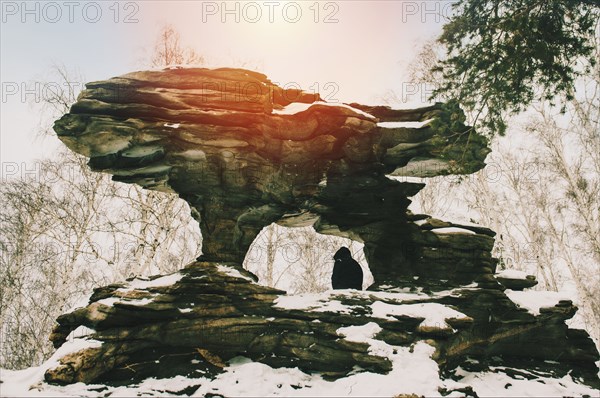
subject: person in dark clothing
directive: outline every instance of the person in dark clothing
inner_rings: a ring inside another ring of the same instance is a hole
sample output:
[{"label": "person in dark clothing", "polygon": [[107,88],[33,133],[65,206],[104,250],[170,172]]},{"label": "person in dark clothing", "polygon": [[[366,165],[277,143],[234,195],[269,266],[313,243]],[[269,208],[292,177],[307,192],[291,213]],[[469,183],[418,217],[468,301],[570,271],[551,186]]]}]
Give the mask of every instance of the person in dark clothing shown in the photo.
[{"label": "person in dark clothing", "polygon": [[363,271],[359,264],[352,258],[350,250],[346,247],[342,247],[335,253],[334,258],[335,262],[332,275],[332,285],[333,289],[353,289],[362,290],[363,276]]}]

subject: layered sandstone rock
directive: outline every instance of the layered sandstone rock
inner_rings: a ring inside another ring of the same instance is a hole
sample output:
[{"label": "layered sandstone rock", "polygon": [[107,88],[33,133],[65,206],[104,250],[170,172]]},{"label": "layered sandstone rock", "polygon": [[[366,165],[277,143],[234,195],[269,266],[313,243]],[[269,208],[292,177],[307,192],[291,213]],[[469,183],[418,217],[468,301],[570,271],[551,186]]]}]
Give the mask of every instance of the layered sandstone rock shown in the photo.
[{"label": "layered sandstone rock", "polygon": [[[373,324],[380,330],[374,337],[391,347],[411,346],[423,340],[435,347],[435,360],[449,370],[470,356],[484,362],[489,358],[504,357],[508,360],[534,361],[559,373],[574,368],[590,383],[597,383],[595,346],[584,332],[568,329],[564,322],[577,310],[570,302],[551,303],[536,316],[512,302],[504,292],[506,288],[522,290],[533,285],[529,279],[494,278],[497,262],[491,255],[495,232],[483,227],[455,224],[408,212],[409,197],[417,193],[424,184],[387,178],[389,174],[408,177],[471,173],[482,168],[488,151],[485,139],[460,122],[462,115],[457,107],[441,104],[414,110],[325,103],[317,95],[279,88],[259,73],[235,69],[172,69],[163,71],[138,72],[89,85],[68,113],[54,124],[60,139],[73,150],[89,157],[92,169],[112,174],[115,180],[138,184],[146,188],[174,192],[187,201],[200,225],[203,238],[202,257],[168,281],[125,284],[98,289],[87,307],[62,316],[52,338],[57,347],[80,325],[94,329],[90,337],[102,344],[63,358],[60,365],[46,372],[47,381],[63,383],[124,379],[160,373],[166,367],[177,374],[191,371],[190,362],[216,372],[229,359],[239,354],[276,366],[294,366],[340,378],[356,367],[386,373],[393,366],[390,357],[374,354],[367,345],[346,340],[342,328]],[[370,292],[345,292],[323,295],[304,305],[287,305],[285,293],[258,285],[240,267],[250,246],[262,228],[274,222],[287,227],[312,225],[317,232],[347,237],[364,243],[366,258],[375,280]],[[560,361],[562,365],[548,365],[544,360]]]},{"label": "layered sandstone rock", "polygon": [[[412,163],[423,165],[411,168],[411,176],[471,172],[483,167],[488,150],[479,136],[462,125],[452,132],[431,126],[447,112],[441,105],[406,111],[366,107],[374,116],[356,107],[320,102],[318,96],[276,87],[262,74],[241,70],[174,69],[160,72],[138,72],[101,82],[90,83],[67,115],[56,122],[55,128],[61,140],[73,150],[90,157],[90,166],[95,170],[111,173],[117,181],[136,183],[150,189],[174,191],[189,203],[201,227],[204,260],[241,262],[251,243],[262,228],[276,221],[292,227],[312,218],[316,231],[348,236],[366,243],[368,261],[378,281],[383,282],[388,274],[405,276],[410,266],[414,275],[430,272],[414,264],[431,246],[452,247],[453,238],[441,238],[406,223],[408,199],[422,188],[422,184],[402,183],[385,178],[387,173],[400,172]],[[492,239],[486,239],[487,232],[480,236],[483,251],[490,251]],[[460,158],[453,159],[457,146],[460,150]]]},{"label": "layered sandstone rock", "polygon": [[251,274],[237,269],[235,264],[197,262],[174,274],[147,280],[138,279],[97,289],[86,307],[60,317],[51,339],[57,347],[65,342],[70,333],[81,326],[90,328],[87,338],[103,343],[62,357],[60,365],[46,372],[46,380],[57,383],[138,381],[148,377],[167,378],[178,374],[193,376],[199,373],[218,373],[228,360],[240,355],[274,366],[298,367],[307,372],[318,372],[327,377],[341,377],[356,369],[384,373],[391,371],[392,363],[385,354],[371,351],[371,345],[344,339],[344,328],[369,324],[377,326],[377,332],[373,337],[392,348],[409,347],[423,340],[435,347],[434,359],[445,369],[451,369],[468,357],[482,359],[505,354],[509,364],[511,358],[541,364],[548,358],[560,358],[563,366],[553,366],[558,374],[563,375],[574,366],[577,375],[593,376],[594,345],[584,333],[567,329],[563,322],[577,311],[569,301],[545,309],[536,317],[513,303],[499,290],[469,286],[433,293],[404,290],[394,292],[356,291],[336,291],[298,297],[254,283]]}]

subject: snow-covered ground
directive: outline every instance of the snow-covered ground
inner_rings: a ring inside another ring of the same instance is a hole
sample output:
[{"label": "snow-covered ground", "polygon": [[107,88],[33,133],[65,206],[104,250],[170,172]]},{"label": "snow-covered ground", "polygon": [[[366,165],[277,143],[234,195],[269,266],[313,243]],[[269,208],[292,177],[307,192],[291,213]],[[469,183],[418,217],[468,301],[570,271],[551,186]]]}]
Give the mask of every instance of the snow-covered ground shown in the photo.
[{"label": "snow-covered ground", "polygon": [[[387,375],[364,372],[354,374],[332,381],[327,381],[318,374],[307,374],[296,368],[274,368],[239,356],[229,362],[223,373],[214,378],[199,377],[193,378],[178,376],[166,379],[149,378],[138,384],[116,387],[97,384],[91,385],[80,383],[64,386],[54,386],[43,383],[43,374],[47,368],[56,364],[57,354],[43,366],[17,371],[0,370],[0,397],[65,397],[88,396],[93,397],[120,396],[172,396],[176,394],[198,397],[214,394],[230,397],[307,396],[385,396],[389,397],[401,394],[424,396],[441,396],[440,389],[453,390],[470,387],[481,397],[495,396],[500,397],[526,397],[600,396],[600,391],[578,383],[568,376],[558,379],[531,374],[532,379],[521,377],[514,378],[507,374],[508,369],[497,367],[485,372],[468,372],[460,368],[455,373],[461,380],[440,379],[437,363],[430,357],[435,349],[422,341],[412,347],[395,347],[371,338],[378,331],[375,323],[338,329],[339,334],[349,340],[369,343],[374,354],[387,356],[393,364],[393,370]],[[66,343],[72,349],[84,348],[90,343],[83,341]],[[456,391],[447,396],[454,397],[465,396]]]},{"label": "snow-covered ground", "polygon": [[[123,386],[78,383],[65,386],[48,385],[43,380],[45,370],[58,366],[58,359],[67,354],[103,344],[88,337],[91,330],[77,330],[72,333],[66,343],[42,366],[16,371],[0,369],[0,397],[61,397],[84,396],[96,397],[117,396],[159,396],[188,395],[202,397],[210,394],[230,397],[257,396],[396,396],[400,394],[423,396],[442,396],[442,390],[451,397],[466,396],[461,392],[471,388],[479,396],[541,396],[545,397],[564,396],[600,396],[600,392],[579,383],[570,376],[555,378],[520,369],[516,373],[502,366],[490,367],[488,371],[471,372],[459,367],[454,373],[453,379],[440,377],[438,364],[432,358],[435,348],[422,340],[409,347],[391,345],[374,338],[381,328],[376,322],[369,322],[365,324],[338,328],[337,333],[341,339],[368,344],[370,354],[388,358],[392,364],[392,370],[387,374],[366,372],[358,368],[347,376],[332,381],[324,378],[320,373],[307,374],[296,368],[275,368],[240,356],[229,361],[221,374],[211,377],[200,374],[196,378],[180,376],[164,379],[149,378],[139,383]],[[373,292],[349,290],[309,294],[281,296],[276,302],[277,307],[320,312],[352,313],[352,306],[335,299],[337,295],[349,293],[358,296],[370,296],[375,299],[372,308],[373,317],[386,319],[391,315],[405,315],[423,318],[423,325],[444,325],[446,319],[466,317],[462,313],[437,303],[416,303],[429,295],[419,292]],[[539,292],[507,292],[517,303],[535,313],[542,306],[552,306],[563,297],[543,295]],[[133,287],[163,286],[179,281],[180,274],[176,273],[149,281],[136,279],[128,283]],[[445,297],[454,294],[454,289],[434,294]],[[222,271],[238,275],[236,271],[224,266]]]},{"label": "snow-covered ground", "polygon": [[519,306],[526,309],[531,313],[536,316],[540,314],[540,308],[554,307],[560,300],[569,300],[573,298],[573,296],[564,292],[542,291],[513,291],[508,289],[504,292],[511,300]]}]

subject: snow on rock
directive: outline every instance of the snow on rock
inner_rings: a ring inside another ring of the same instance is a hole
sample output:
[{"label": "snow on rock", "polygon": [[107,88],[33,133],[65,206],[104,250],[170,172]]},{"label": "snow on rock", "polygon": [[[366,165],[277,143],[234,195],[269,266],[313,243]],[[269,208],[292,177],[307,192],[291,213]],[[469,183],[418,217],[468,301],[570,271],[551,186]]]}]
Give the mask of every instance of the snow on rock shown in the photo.
[{"label": "snow on rock", "polygon": [[308,103],[292,102],[286,106],[281,109],[273,109],[272,113],[274,114],[285,115],[290,115],[299,113],[305,111],[311,107],[311,106],[316,103]]},{"label": "snow on rock", "polygon": [[393,301],[397,303],[413,302],[413,301],[425,299],[431,297],[429,294],[422,293],[422,289],[417,288],[414,292],[409,288],[393,288],[393,291],[380,292],[374,291],[364,291],[357,293],[365,298],[378,299],[389,301]]},{"label": "snow on rock", "polygon": [[528,310],[532,315],[540,315],[540,308],[554,307],[559,301],[572,299],[572,296],[566,293],[561,292],[541,291],[515,291],[508,289],[504,292],[511,300],[519,306]]},{"label": "snow on rock", "polygon": [[514,279],[527,279],[527,275],[528,275],[526,272],[514,269],[507,269],[499,272],[495,274],[495,277],[499,278]]},{"label": "snow on rock", "polygon": [[370,119],[375,119],[375,117],[366,112],[342,103],[330,103],[322,101],[317,101],[312,103],[305,103],[293,102],[286,106],[282,109],[273,109],[272,113],[282,115],[291,115],[299,113],[307,110],[314,105],[320,105],[327,106],[344,108],[349,109],[356,113],[366,117]]},{"label": "snow on rock", "polygon": [[343,314],[350,314],[355,306],[341,304],[339,299],[344,296],[375,300],[371,306],[374,318],[393,319],[389,315],[404,315],[430,319],[429,323],[424,321],[423,326],[445,325],[444,320],[451,318],[467,318],[464,314],[438,303],[414,303],[433,297],[437,298],[456,295],[461,290],[477,288],[474,283],[451,290],[437,292],[433,294],[427,294],[420,291],[413,292],[406,288],[401,291],[386,292],[374,291],[359,291],[350,289],[330,291],[319,293],[308,293],[293,295],[281,295],[274,301],[275,307],[292,310],[304,310],[318,312],[335,312]]},{"label": "snow on rock", "polygon": [[332,312],[342,314],[350,314],[352,311],[352,306],[343,305],[339,300],[330,299],[331,292],[325,292],[323,293],[311,293],[280,296],[274,301],[275,307],[293,310],[299,310],[299,309],[318,312]]},{"label": "snow on rock", "polygon": [[[476,222],[470,221],[468,219],[468,215],[464,213],[463,217],[462,217],[455,219],[444,217],[444,221],[453,224],[457,224],[468,227],[476,227],[480,228],[485,226]],[[462,218],[467,218],[466,220]]]},{"label": "snow on rock", "polygon": [[174,273],[169,275],[164,276],[154,279],[150,280],[146,279],[136,278],[129,282],[127,288],[118,289],[118,291],[124,292],[134,290],[140,290],[157,287],[169,286],[174,284],[178,282],[184,275],[180,273]]},{"label": "snow on rock", "polygon": [[[125,295],[135,290],[142,290],[159,287],[170,286],[178,282],[183,276],[183,274],[177,272],[172,274],[152,279],[148,279],[136,278],[128,282],[125,287],[115,290],[120,293],[125,293]],[[131,297],[109,297],[97,301],[98,304],[108,306],[112,306],[117,303],[121,303],[130,305],[143,306],[153,302],[154,297],[135,298]]]},{"label": "snow on rock", "polygon": [[76,338],[71,340],[67,340],[54,354],[46,364],[50,363],[50,367],[49,365],[48,368],[54,366],[58,363],[58,358],[62,358],[68,354],[90,348],[97,348],[101,346],[103,342],[92,339],[86,338]]},{"label": "snow on rock", "polygon": [[393,361],[393,355],[398,351],[394,347],[384,342],[374,338],[382,329],[376,322],[370,322],[364,325],[344,327],[337,329],[336,332],[340,335],[344,336],[345,339],[349,341],[361,343],[366,343],[370,345],[368,352],[373,355],[385,357]]},{"label": "snow on rock", "polygon": [[345,104],[339,103],[332,103],[318,102],[319,104],[329,106],[339,107],[349,109],[355,112],[356,113],[368,118],[372,119],[376,119],[374,116],[368,113],[361,110]]},{"label": "snow on rock", "polygon": [[427,182],[427,178],[422,177],[408,176],[402,176],[386,175],[387,179],[395,180],[399,182],[415,184],[424,184]]},{"label": "snow on rock", "polygon": [[[180,376],[164,379],[149,378],[138,384],[118,387],[77,383],[65,386],[49,385],[41,382],[46,365],[17,371],[1,370],[0,377],[3,382],[0,386],[1,396],[36,397],[63,397],[86,396],[91,397],[122,396],[171,396],[188,388],[194,397],[213,395],[236,397],[292,397],[296,396],[303,397],[315,396],[326,397],[352,396],[387,397],[414,394],[418,396],[441,396],[440,388],[453,389],[471,386],[479,397],[527,397],[600,396],[600,391],[578,383],[570,376],[559,378],[544,377],[531,373],[532,379],[510,377],[508,368],[498,367],[482,372],[468,372],[459,367],[455,373],[461,379],[457,381],[440,378],[438,365],[430,358],[435,349],[422,341],[411,347],[395,347],[379,341],[381,351],[385,350],[393,364],[393,369],[386,375],[367,372],[358,373],[332,381],[324,380],[318,373],[307,374],[296,368],[276,368],[241,357],[233,358],[222,374],[213,379],[203,377],[193,378]],[[352,329],[340,327],[358,339],[366,337],[376,329],[368,324]],[[447,396],[465,396],[455,392]],[[527,373],[526,369],[519,372]]]},{"label": "snow on rock", "polygon": [[80,339],[85,338],[90,335],[96,332],[94,329],[81,325],[82,326],[79,326],[74,330],[67,336],[67,341],[71,341],[75,339]]},{"label": "snow on rock", "polygon": [[236,269],[228,266],[222,265],[218,265],[217,270],[218,268],[218,271],[232,277],[241,278],[249,281],[254,282],[250,277],[246,276],[241,273]]},{"label": "snow on rock", "polygon": [[[44,391],[49,386],[44,383],[44,374],[48,369],[60,366],[59,359],[69,354],[90,348],[97,348],[101,346],[102,342],[96,340],[84,338],[75,338],[66,341],[62,346],[58,348],[52,356],[45,362],[42,365],[21,370],[14,370],[0,369],[0,396],[5,397],[60,396],[74,396],[83,395],[80,393],[57,393],[53,391]],[[80,387],[87,387],[85,384],[79,383]],[[51,390],[57,387],[50,387]]]},{"label": "snow on rock", "polygon": [[119,298],[115,297],[110,297],[108,298],[102,299],[97,301],[97,303],[103,305],[108,306],[112,306],[116,303],[121,301]]},{"label": "snow on rock", "polygon": [[387,100],[385,105],[390,107],[391,110],[403,111],[407,111],[414,110],[421,108],[434,106],[435,102],[428,101],[424,101],[420,96],[405,96],[401,101],[397,100]]},{"label": "snow on rock", "polygon": [[102,299],[97,302],[107,306],[112,306],[116,303],[121,303],[131,305],[140,306],[144,306],[153,302],[152,298],[133,299],[127,298],[123,298],[109,297],[111,298]]},{"label": "snow on rock", "polygon": [[415,121],[393,122],[381,122],[377,123],[377,127],[388,128],[422,128],[430,124],[434,119],[430,119],[420,122]]},{"label": "snow on rock", "polygon": [[408,316],[416,318],[425,318],[420,326],[428,326],[450,328],[445,321],[446,319],[459,318],[468,318],[465,314],[452,309],[444,305],[437,303],[396,304],[392,304],[376,301],[371,305],[373,317],[393,320],[393,315],[400,316]]},{"label": "snow on rock", "polygon": [[415,224],[419,226],[423,225],[427,223],[427,219],[420,219],[422,220],[418,220],[414,221]]},{"label": "snow on rock", "polygon": [[[353,306],[346,305],[342,304],[338,298],[345,296],[353,296],[359,298],[364,298],[379,299],[398,303],[411,302],[418,300],[422,300],[431,297],[427,294],[419,292],[411,292],[408,288],[401,292],[391,292],[361,291],[350,289],[344,289],[319,293],[308,293],[293,295],[287,295],[279,296],[275,301],[275,306],[280,308],[298,310],[299,309],[318,312],[335,312],[347,314],[352,312]],[[442,292],[442,295],[446,293],[451,294],[448,292]]]},{"label": "snow on rock", "polygon": [[464,234],[475,235],[477,234],[473,231],[467,229],[455,227],[444,227],[446,228],[442,228],[432,229],[431,231],[437,234]]},{"label": "snow on rock", "polygon": [[[439,396],[438,388],[442,383],[439,377],[437,364],[430,358],[434,351],[433,347],[421,342],[412,347],[395,347],[379,342],[386,347],[393,364],[393,370],[387,375],[365,372],[355,374],[332,381],[326,381],[318,374],[307,375],[296,368],[282,368],[274,369],[267,365],[250,361],[244,358],[232,361],[226,372],[220,375],[214,380],[201,386],[193,395],[199,397],[217,393],[226,396],[304,396],[367,396],[371,397],[388,396],[395,396],[399,394],[414,394],[426,396]],[[371,326],[365,325],[363,332],[369,333]]]},{"label": "snow on rock", "polygon": [[164,123],[164,125],[165,127],[174,128],[176,129],[180,127],[180,123]]},{"label": "snow on rock", "polygon": [[359,342],[366,342],[374,337],[378,333],[383,329],[378,325],[379,324],[372,322],[367,323],[367,324],[359,326],[352,326],[339,328],[336,332],[340,335],[344,336],[346,340],[350,341]]}]

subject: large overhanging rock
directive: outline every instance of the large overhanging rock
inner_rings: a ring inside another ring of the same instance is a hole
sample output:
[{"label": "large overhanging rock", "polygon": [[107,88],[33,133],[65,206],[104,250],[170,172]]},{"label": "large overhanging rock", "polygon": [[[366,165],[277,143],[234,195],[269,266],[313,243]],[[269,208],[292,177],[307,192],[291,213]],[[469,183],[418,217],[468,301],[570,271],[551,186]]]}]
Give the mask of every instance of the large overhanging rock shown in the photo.
[{"label": "large overhanging rock", "polygon": [[[495,276],[497,261],[491,254],[495,232],[483,227],[455,224],[408,212],[409,198],[423,187],[422,183],[400,182],[387,175],[424,177],[450,173],[463,174],[482,169],[487,152],[486,140],[461,122],[462,112],[447,103],[413,110],[395,110],[388,107],[323,103],[317,95],[279,88],[259,73],[235,69],[171,69],[163,71],[138,72],[89,85],[68,113],[55,123],[55,131],[70,149],[89,157],[92,169],[112,174],[115,180],[138,184],[146,188],[175,192],[190,204],[193,216],[199,221],[203,239],[202,256],[179,273],[145,282],[136,280],[95,290],[88,306],[60,317],[51,339],[58,347],[81,326],[91,328],[91,347],[66,355],[45,374],[48,381],[58,383],[113,381],[196,372],[218,372],[230,358],[241,355],[275,366],[297,367],[332,377],[343,377],[358,368],[384,373],[394,369],[398,352],[426,343],[434,347],[432,358],[445,370],[501,357],[509,363],[542,368],[560,375],[572,371],[597,387],[596,348],[586,332],[569,329],[564,322],[577,311],[570,301],[554,302],[531,313],[511,301],[536,281],[511,275]],[[295,301],[282,292],[256,284],[241,266],[249,247],[262,228],[274,222],[287,227],[313,226],[316,231],[362,241],[375,282],[367,292],[335,292]],[[358,343],[347,335],[354,325],[370,336]]]},{"label": "large overhanging rock", "polygon": [[[468,173],[482,168],[488,151],[485,139],[457,121],[463,114],[457,109],[450,109],[441,104],[420,109],[394,110],[389,108],[325,103],[316,95],[294,90],[283,90],[258,73],[235,69],[171,69],[157,72],[138,72],[101,82],[89,83],[69,112],[54,125],[59,137],[69,148],[90,158],[90,166],[95,170],[112,173],[114,180],[138,184],[146,188],[176,192],[191,205],[193,215],[200,223],[203,240],[203,260],[242,262],[250,245],[262,228],[276,221],[292,227],[312,218],[318,232],[352,237],[365,243],[367,259],[377,282],[384,283],[387,276],[420,276],[424,282],[428,275],[438,271],[418,265],[420,258],[432,247],[455,247],[456,239],[439,237],[407,224],[406,210],[410,202],[407,198],[418,192],[424,185],[390,180],[385,174],[427,176],[451,173]],[[463,257],[481,257],[474,249],[488,251],[493,243],[488,230]],[[455,277],[470,282],[464,275]]]}]

